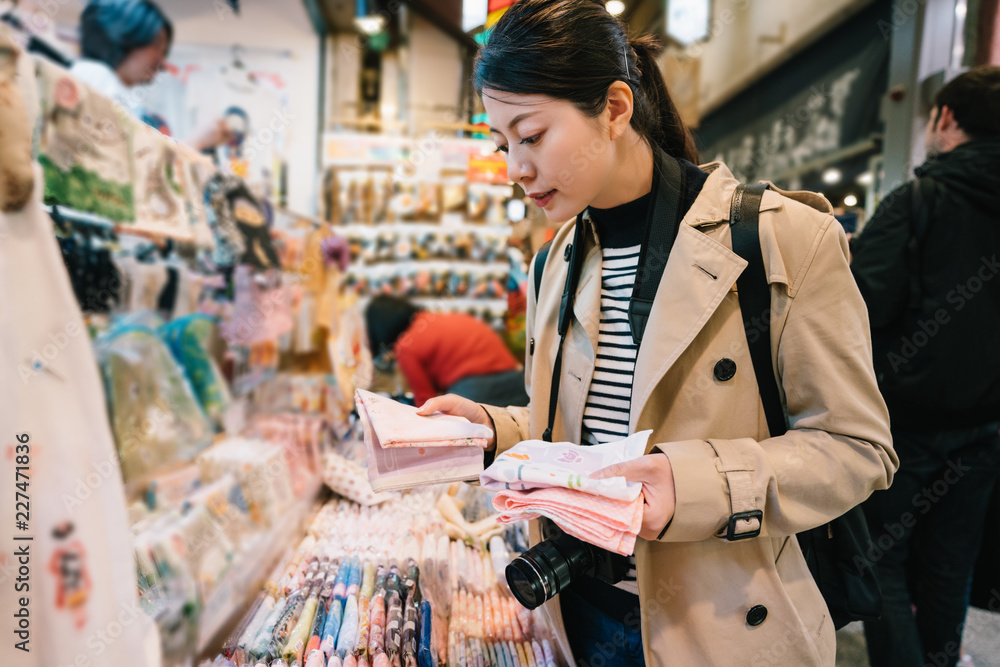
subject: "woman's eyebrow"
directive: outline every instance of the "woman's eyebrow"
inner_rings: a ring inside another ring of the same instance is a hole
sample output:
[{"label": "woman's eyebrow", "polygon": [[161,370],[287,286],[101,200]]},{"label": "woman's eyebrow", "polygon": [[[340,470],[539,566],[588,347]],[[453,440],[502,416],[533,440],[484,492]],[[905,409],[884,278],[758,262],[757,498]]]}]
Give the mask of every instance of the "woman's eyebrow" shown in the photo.
[{"label": "woman's eyebrow", "polygon": [[[541,110],[535,110],[537,111],[526,112],[518,115],[514,117],[510,124],[508,129],[513,130],[517,124],[529,117],[541,113]],[[502,134],[502,132],[490,126],[490,131],[496,133]]]}]

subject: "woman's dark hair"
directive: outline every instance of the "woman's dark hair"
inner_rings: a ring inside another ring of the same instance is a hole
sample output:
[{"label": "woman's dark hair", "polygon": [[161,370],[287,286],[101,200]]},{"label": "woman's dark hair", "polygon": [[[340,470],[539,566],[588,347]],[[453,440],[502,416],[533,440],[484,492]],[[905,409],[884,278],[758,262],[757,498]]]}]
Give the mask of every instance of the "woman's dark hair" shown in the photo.
[{"label": "woman's dark hair", "polygon": [[935,123],[943,106],[949,106],[959,127],[972,139],[982,139],[1000,136],[1000,66],[980,66],[969,70],[945,84],[935,96],[934,104],[936,108]]},{"label": "woman's dark hair", "polygon": [[662,46],[653,35],[629,39],[624,24],[606,10],[603,3],[596,0],[521,0],[509,8],[496,25],[476,60],[473,83],[478,95],[486,88],[516,94],[541,94],[571,102],[586,116],[595,117],[605,109],[610,84],[622,80],[632,89],[634,103],[631,127],[652,146],[658,145],[669,155],[698,163],[698,154],[694,141],[669,95],[657,61]]},{"label": "woman's dark hair", "polygon": [[365,310],[365,319],[371,352],[374,357],[386,351],[391,351],[400,337],[410,325],[414,317],[421,309],[409,301],[402,298],[384,295],[378,295],[371,300]]},{"label": "woman's dark hair", "polygon": [[83,57],[105,63],[114,70],[131,51],[152,44],[162,30],[166,30],[168,43],[173,41],[173,25],[159,7],[150,0],[90,0],[81,16],[81,50]]}]

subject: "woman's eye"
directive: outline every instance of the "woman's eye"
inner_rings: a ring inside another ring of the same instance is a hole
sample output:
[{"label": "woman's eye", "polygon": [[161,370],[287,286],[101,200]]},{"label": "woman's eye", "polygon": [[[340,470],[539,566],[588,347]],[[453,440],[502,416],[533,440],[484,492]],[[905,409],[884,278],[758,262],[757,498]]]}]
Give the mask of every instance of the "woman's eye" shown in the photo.
[{"label": "woman's eye", "polygon": [[542,134],[540,133],[533,136],[522,139],[520,143],[523,144],[532,145],[536,143]]},{"label": "woman's eye", "polygon": [[505,145],[501,146],[498,146],[495,151],[495,153],[508,153],[508,147]]}]

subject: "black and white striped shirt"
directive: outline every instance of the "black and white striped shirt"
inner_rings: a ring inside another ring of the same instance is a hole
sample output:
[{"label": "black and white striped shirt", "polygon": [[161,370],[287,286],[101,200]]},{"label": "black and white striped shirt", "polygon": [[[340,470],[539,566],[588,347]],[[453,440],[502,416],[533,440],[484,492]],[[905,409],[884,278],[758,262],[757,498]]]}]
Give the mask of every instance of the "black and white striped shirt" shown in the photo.
[{"label": "black and white striped shirt", "polygon": [[[583,421],[583,444],[592,445],[623,439],[629,435],[629,425],[632,385],[638,348],[632,338],[628,317],[628,306],[636,276],[640,244],[623,248],[603,248],[602,266],[601,308],[595,366],[586,402]],[[630,556],[628,573],[616,587],[638,595],[634,555]]]},{"label": "black and white striped shirt", "polygon": [[[652,202],[652,194],[611,209],[589,209],[596,227],[602,250],[602,274],[601,307],[595,365],[584,413],[582,445],[593,445],[622,439],[628,436],[633,382],[638,347],[633,342],[628,317],[628,307],[632,294],[647,214]],[[686,176],[686,187],[680,213],[684,215],[697,197],[707,177],[697,166],[681,160]],[[617,587],[638,595],[634,554],[629,559],[629,571]]]}]

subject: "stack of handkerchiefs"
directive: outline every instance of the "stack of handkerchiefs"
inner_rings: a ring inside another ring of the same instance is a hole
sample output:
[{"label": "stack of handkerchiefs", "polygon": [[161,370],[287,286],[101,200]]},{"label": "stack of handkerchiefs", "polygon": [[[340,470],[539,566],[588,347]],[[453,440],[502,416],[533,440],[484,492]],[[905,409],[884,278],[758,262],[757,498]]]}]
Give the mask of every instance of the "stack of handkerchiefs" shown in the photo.
[{"label": "stack of handkerchiefs", "polygon": [[503,524],[546,516],[567,533],[596,546],[624,555],[632,554],[642,520],[643,502],[641,482],[629,482],[623,477],[591,479],[590,474],[610,465],[634,459],[644,454],[648,437],[652,431],[647,430],[632,435],[622,440],[594,446],[581,446],[570,443],[551,443],[535,440],[521,442],[497,457],[495,461],[480,477],[482,487],[496,491],[492,504],[501,514],[498,521]]},{"label": "stack of handkerchiefs", "polygon": [[463,417],[440,414],[428,416],[417,415],[415,408],[359,388],[355,394],[355,401],[364,431],[365,444],[368,450],[368,479],[375,492],[425,485],[476,479],[483,471],[483,451],[493,434],[489,427],[472,423]]}]

